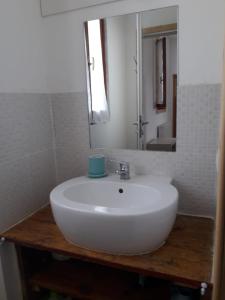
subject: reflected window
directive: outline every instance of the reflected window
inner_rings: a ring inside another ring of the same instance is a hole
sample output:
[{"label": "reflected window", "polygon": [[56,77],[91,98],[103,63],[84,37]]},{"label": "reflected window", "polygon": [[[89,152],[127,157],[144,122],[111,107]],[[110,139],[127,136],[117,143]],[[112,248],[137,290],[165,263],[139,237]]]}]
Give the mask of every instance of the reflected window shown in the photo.
[{"label": "reflected window", "polygon": [[106,55],[105,38],[105,24],[104,20],[93,20],[85,23],[86,47],[87,69],[88,76],[87,77],[88,88],[89,110],[90,124],[104,123],[109,120],[109,113],[107,97]]}]

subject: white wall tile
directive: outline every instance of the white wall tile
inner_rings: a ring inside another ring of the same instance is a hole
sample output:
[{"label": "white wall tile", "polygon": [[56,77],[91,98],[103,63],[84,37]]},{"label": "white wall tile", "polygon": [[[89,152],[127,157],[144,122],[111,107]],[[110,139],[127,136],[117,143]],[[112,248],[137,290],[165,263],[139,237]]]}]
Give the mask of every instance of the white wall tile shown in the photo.
[{"label": "white wall tile", "polygon": [[89,142],[88,112],[86,95],[83,93],[70,93],[66,94],[60,94],[52,95],[53,117],[54,118],[55,130],[56,143],[57,147],[61,147],[66,146],[77,144],[77,147],[81,149],[88,146],[87,145]]},{"label": "white wall tile", "polygon": [[0,164],[0,203],[1,207],[0,214],[0,232],[3,231],[42,206],[49,201],[49,194],[55,185],[55,171],[53,157],[53,150],[49,150],[30,155],[13,163]]},{"label": "white wall tile", "polygon": [[88,118],[87,99],[85,93],[69,93],[67,94],[58,94],[52,95],[53,119],[54,117],[56,152],[56,165],[58,177],[57,180],[58,183],[76,176],[83,175],[87,170],[87,160],[89,153],[89,135]]},{"label": "white wall tile", "polygon": [[56,185],[54,158],[53,141],[54,135],[51,116],[51,103],[49,95],[39,94],[0,94],[0,190],[0,203],[1,207],[0,214],[0,231],[3,231],[48,202],[51,189]]},{"label": "white wall tile", "polygon": [[38,207],[42,206],[49,201],[49,195],[51,191],[56,185],[56,177],[54,159],[54,152],[53,148],[48,150],[42,151],[33,155],[29,157],[30,166],[31,188],[32,188],[31,203],[33,202],[33,206],[29,206],[34,210],[38,209]]},{"label": "white wall tile", "polygon": [[29,161],[25,159],[16,161],[15,163],[8,163],[0,165],[1,172],[0,173],[0,200],[1,204],[0,217],[0,230],[2,231],[13,224],[19,221],[24,216],[29,213],[29,202],[33,201],[32,196],[31,181],[29,167]]},{"label": "white wall tile", "polygon": [[0,163],[18,160],[20,158],[35,152],[45,150],[52,147],[52,134],[50,114],[50,105],[49,96],[40,94],[0,94]]},{"label": "white wall tile", "polygon": [[70,146],[60,147],[56,148],[57,165],[57,169],[58,173],[57,183],[60,183],[66,180],[70,179],[74,177],[86,175],[87,173],[87,165],[89,152],[87,149],[83,149],[83,150],[79,148],[79,144],[73,144],[75,145],[70,144]]}]

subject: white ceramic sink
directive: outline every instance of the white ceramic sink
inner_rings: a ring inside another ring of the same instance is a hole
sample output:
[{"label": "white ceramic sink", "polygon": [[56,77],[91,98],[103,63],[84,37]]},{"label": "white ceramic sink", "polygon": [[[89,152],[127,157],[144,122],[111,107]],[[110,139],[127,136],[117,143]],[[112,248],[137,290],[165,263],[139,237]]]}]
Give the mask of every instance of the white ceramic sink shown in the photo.
[{"label": "white ceramic sink", "polygon": [[90,179],[85,177],[81,177],[69,180],[58,186],[50,194],[51,205],[56,223],[67,240],[72,243],[88,249],[114,254],[132,255],[152,252],[162,246],[166,240],[174,224],[176,218],[178,198],[178,192],[166,179],[149,176],[137,176],[132,179],[125,181],[120,180],[117,176],[111,176],[101,179]]}]

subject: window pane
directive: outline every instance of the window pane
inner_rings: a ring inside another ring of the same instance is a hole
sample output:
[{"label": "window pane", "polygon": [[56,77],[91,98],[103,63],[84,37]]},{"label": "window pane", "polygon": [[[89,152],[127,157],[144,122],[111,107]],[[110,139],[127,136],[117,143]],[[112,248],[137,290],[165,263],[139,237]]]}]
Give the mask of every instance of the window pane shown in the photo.
[{"label": "window pane", "polygon": [[89,50],[89,54],[90,58],[89,64],[91,92],[92,108],[92,112],[99,114],[103,113],[103,116],[98,115],[99,121],[107,121],[108,113],[108,107],[106,99],[106,94],[104,78],[104,70],[103,61],[102,44],[101,35],[100,20],[88,21],[88,28]]}]

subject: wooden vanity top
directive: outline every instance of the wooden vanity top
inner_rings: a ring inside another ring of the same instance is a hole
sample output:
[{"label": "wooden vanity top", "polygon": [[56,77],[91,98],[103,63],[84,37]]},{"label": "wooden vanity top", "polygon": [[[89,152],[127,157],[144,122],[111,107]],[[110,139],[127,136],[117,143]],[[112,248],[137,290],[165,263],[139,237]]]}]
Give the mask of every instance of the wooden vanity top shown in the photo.
[{"label": "wooden vanity top", "polygon": [[214,222],[210,219],[180,215],[178,215],[174,228],[169,237],[167,242],[163,247],[151,254],[136,256],[126,256],[110,255],[96,252],[84,249],[71,244],[66,241],[56,225],[52,215],[50,206],[47,206],[1,235],[9,241],[14,242],[16,245],[29,247],[58,253],[82,260],[93,262],[142,274],[173,281],[182,284],[193,287],[200,287],[201,282],[211,283],[212,261],[213,238]]}]

